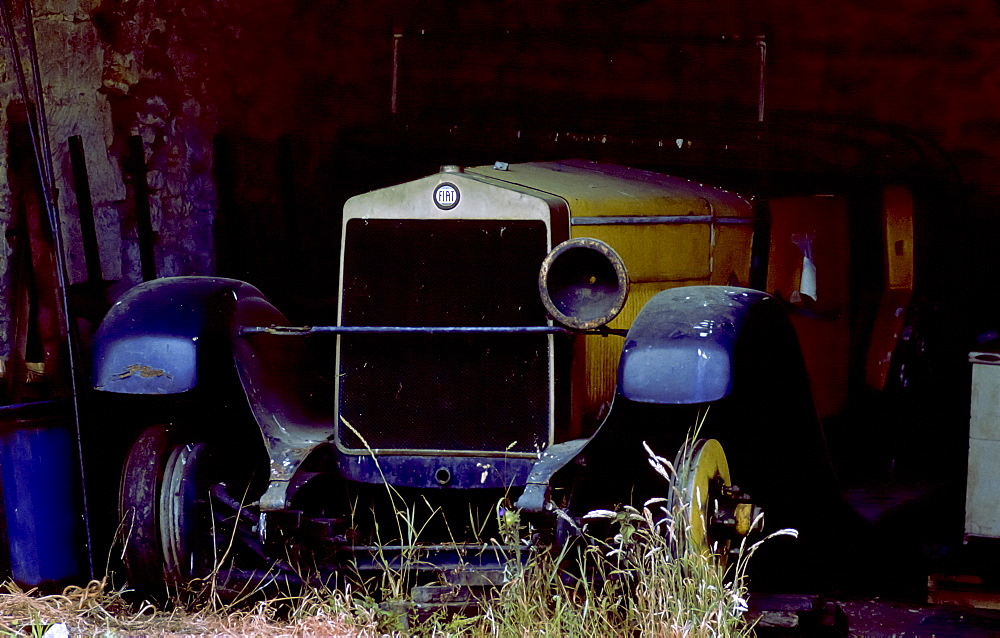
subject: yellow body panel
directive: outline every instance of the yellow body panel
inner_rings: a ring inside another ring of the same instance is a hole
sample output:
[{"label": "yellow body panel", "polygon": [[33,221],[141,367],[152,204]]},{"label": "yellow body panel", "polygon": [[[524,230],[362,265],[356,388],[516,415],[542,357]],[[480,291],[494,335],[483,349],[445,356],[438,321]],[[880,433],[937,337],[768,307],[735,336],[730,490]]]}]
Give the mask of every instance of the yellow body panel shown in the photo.
[{"label": "yellow body panel", "polygon": [[571,237],[589,237],[602,240],[612,247],[625,261],[631,283],[695,280],[707,279],[711,271],[711,224],[615,224],[584,226],[572,226]]},{"label": "yellow body panel", "polygon": [[466,172],[497,180],[519,185],[556,195],[567,201],[573,216],[643,216],[712,215],[719,217],[747,217],[751,207],[744,198],[724,190],[653,172],[580,160],[518,164],[511,164],[507,170],[497,170],[488,166],[468,168]]},{"label": "yellow body panel", "polygon": [[[487,167],[468,168],[465,172],[496,184],[504,183],[559,197],[567,203],[570,226],[566,230],[569,237],[589,237],[606,242],[623,258],[631,283],[629,298],[622,312],[609,324],[609,328],[627,330],[641,309],[657,293],[672,287],[709,284],[748,284],[752,235],[752,207],[747,200],[728,191],[657,173],[578,160],[510,165],[505,171]],[[617,380],[617,368],[623,343],[623,337],[590,335],[576,339],[573,378],[586,381],[572,387],[572,436],[589,433],[612,398]]]},{"label": "yellow body panel", "polygon": [[[749,260],[752,231],[749,225],[725,225],[699,224],[645,224],[578,226],[572,227],[572,236],[594,237],[608,243],[623,258],[632,283],[627,303],[621,313],[609,324],[610,328],[627,330],[638,313],[655,294],[672,287],[711,284],[724,285],[732,283],[732,278],[744,286],[749,277]],[[577,358],[586,362],[587,371],[576,378],[587,378],[586,388],[574,388],[574,407],[579,415],[597,415],[614,394],[617,377],[617,366],[623,342],[620,337],[591,336],[582,339],[577,347]]]},{"label": "yellow body panel", "polygon": [[714,285],[725,285],[748,286],[750,275],[750,254],[753,235],[749,226],[715,225],[714,230],[714,241],[712,251],[712,262],[710,283]]}]

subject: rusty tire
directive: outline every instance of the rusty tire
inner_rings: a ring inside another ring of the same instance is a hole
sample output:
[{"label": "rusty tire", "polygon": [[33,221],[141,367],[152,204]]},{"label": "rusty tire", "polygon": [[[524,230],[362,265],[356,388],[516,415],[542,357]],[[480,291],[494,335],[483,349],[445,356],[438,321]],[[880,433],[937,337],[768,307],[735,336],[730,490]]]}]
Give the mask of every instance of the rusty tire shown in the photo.
[{"label": "rusty tire", "polygon": [[166,578],[160,530],[160,495],[163,479],[163,471],[171,449],[169,430],[166,426],[158,425],[146,428],[133,443],[126,458],[120,485],[119,498],[119,516],[122,522],[124,541],[123,555],[128,582],[133,589],[141,593],[156,596],[165,593]]}]

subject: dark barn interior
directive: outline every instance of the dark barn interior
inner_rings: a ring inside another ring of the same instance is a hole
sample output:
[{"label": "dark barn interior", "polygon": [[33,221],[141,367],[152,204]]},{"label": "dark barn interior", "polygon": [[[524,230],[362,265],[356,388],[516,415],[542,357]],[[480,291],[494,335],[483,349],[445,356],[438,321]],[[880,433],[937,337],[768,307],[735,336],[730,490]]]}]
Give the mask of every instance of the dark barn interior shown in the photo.
[{"label": "dark barn interior", "polygon": [[[129,287],[152,276],[215,275],[246,280],[259,289],[297,325],[323,324],[336,312],[342,206],[350,196],[433,173],[441,166],[582,158],[654,170],[733,190],[762,201],[779,196],[834,194],[848,198],[857,217],[851,273],[852,335],[863,334],[873,321],[871,282],[881,276],[878,228],[863,225],[882,187],[901,184],[913,190],[916,216],[912,364],[891,388],[892,402],[876,401],[865,388],[860,354],[845,377],[852,399],[824,425],[846,499],[875,527],[835,548],[813,589],[922,599],[929,573],[996,565],[995,548],[962,545],[971,351],[987,349],[1000,335],[1000,306],[990,293],[999,253],[991,247],[1000,228],[1000,4],[987,0],[927,0],[824,3],[754,0],[699,3],[659,0],[582,1],[471,0],[430,3],[341,0],[34,0],[33,19],[71,294],[83,343],[108,305]],[[0,95],[4,109],[0,172],[0,353],[5,359],[5,405],[67,395],[52,371],[28,381],[26,361],[49,360],[47,335],[24,328],[46,303],[40,292],[26,306],[27,272],[40,270],[25,192],[35,173],[25,139],[27,117],[6,29]],[[93,222],[81,210],[69,139],[78,135],[86,155]],[[97,464],[89,490],[120,471]],[[24,43],[19,1],[14,2],[14,30]],[[99,406],[80,415],[100,422]],[[94,547],[110,543],[95,531]]]}]

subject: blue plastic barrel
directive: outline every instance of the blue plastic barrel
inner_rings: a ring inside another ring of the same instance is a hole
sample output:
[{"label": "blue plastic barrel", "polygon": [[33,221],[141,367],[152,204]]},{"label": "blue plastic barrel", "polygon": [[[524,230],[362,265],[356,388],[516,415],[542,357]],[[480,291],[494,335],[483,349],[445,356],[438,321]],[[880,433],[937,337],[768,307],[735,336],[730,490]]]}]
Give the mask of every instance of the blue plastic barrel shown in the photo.
[{"label": "blue plastic barrel", "polygon": [[[3,515],[0,522],[1,541],[6,541],[9,576],[20,586],[33,587],[65,584],[82,580],[84,572],[85,541],[79,457],[70,405],[64,402],[39,402],[0,407],[0,480],[2,484]],[[0,541],[0,555],[5,552]]]}]

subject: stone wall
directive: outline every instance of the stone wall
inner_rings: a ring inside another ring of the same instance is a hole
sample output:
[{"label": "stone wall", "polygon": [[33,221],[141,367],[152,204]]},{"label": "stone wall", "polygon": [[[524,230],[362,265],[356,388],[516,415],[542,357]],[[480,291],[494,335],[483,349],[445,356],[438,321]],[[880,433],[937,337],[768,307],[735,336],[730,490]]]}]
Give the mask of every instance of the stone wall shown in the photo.
[{"label": "stone wall", "polygon": [[[54,175],[60,192],[59,205],[67,241],[72,245],[79,245],[79,234],[66,139],[73,134],[82,136],[88,157],[96,221],[106,245],[102,260],[102,267],[107,278],[121,278],[119,251],[121,244],[116,203],[124,198],[124,188],[115,162],[108,152],[112,137],[111,111],[108,102],[99,92],[103,62],[101,46],[89,20],[92,3],[71,1],[47,3],[36,6],[35,22],[39,55],[52,142]],[[10,262],[5,233],[0,241],[0,296],[0,352],[6,354],[7,330],[10,316],[9,295]],[[7,232],[11,216],[10,192],[7,177],[7,134],[0,137],[0,173],[0,223]],[[13,100],[23,100],[15,80],[14,63],[5,38],[3,56],[3,83],[0,87],[0,108],[4,108]],[[83,279],[85,271],[80,250],[67,252],[75,279]],[[26,49],[23,66],[30,79]],[[19,9],[14,16],[20,18]]]},{"label": "stone wall", "polygon": [[[129,135],[141,135],[145,145],[152,223],[156,239],[156,262],[159,275],[210,274],[214,268],[212,229],[215,192],[211,171],[211,152],[215,123],[210,103],[200,91],[202,84],[195,68],[184,67],[185,53],[170,51],[167,16],[152,15],[154,2],[127,2],[133,12],[116,14],[93,0],[46,0],[34,2],[34,22],[59,209],[66,246],[69,282],[76,285],[86,279],[75,193],[69,157],[68,138],[78,134],[83,139],[100,250],[102,278],[115,283],[116,292],[140,281],[139,254],[134,210],[122,168]],[[10,259],[0,260],[0,354],[6,354],[10,311]],[[22,99],[11,71],[12,53],[4,49],[5,81],[0,91],[0,106]],[[12,210],[8,189],[0,190],[0,222],[7,228]],[[22,58],[27,71],[28,58],[25,40],[20,39]],[[0,243],[0,254],[9,255],[9,247]],[[24,29],[20,9],[14,17]]]}]

